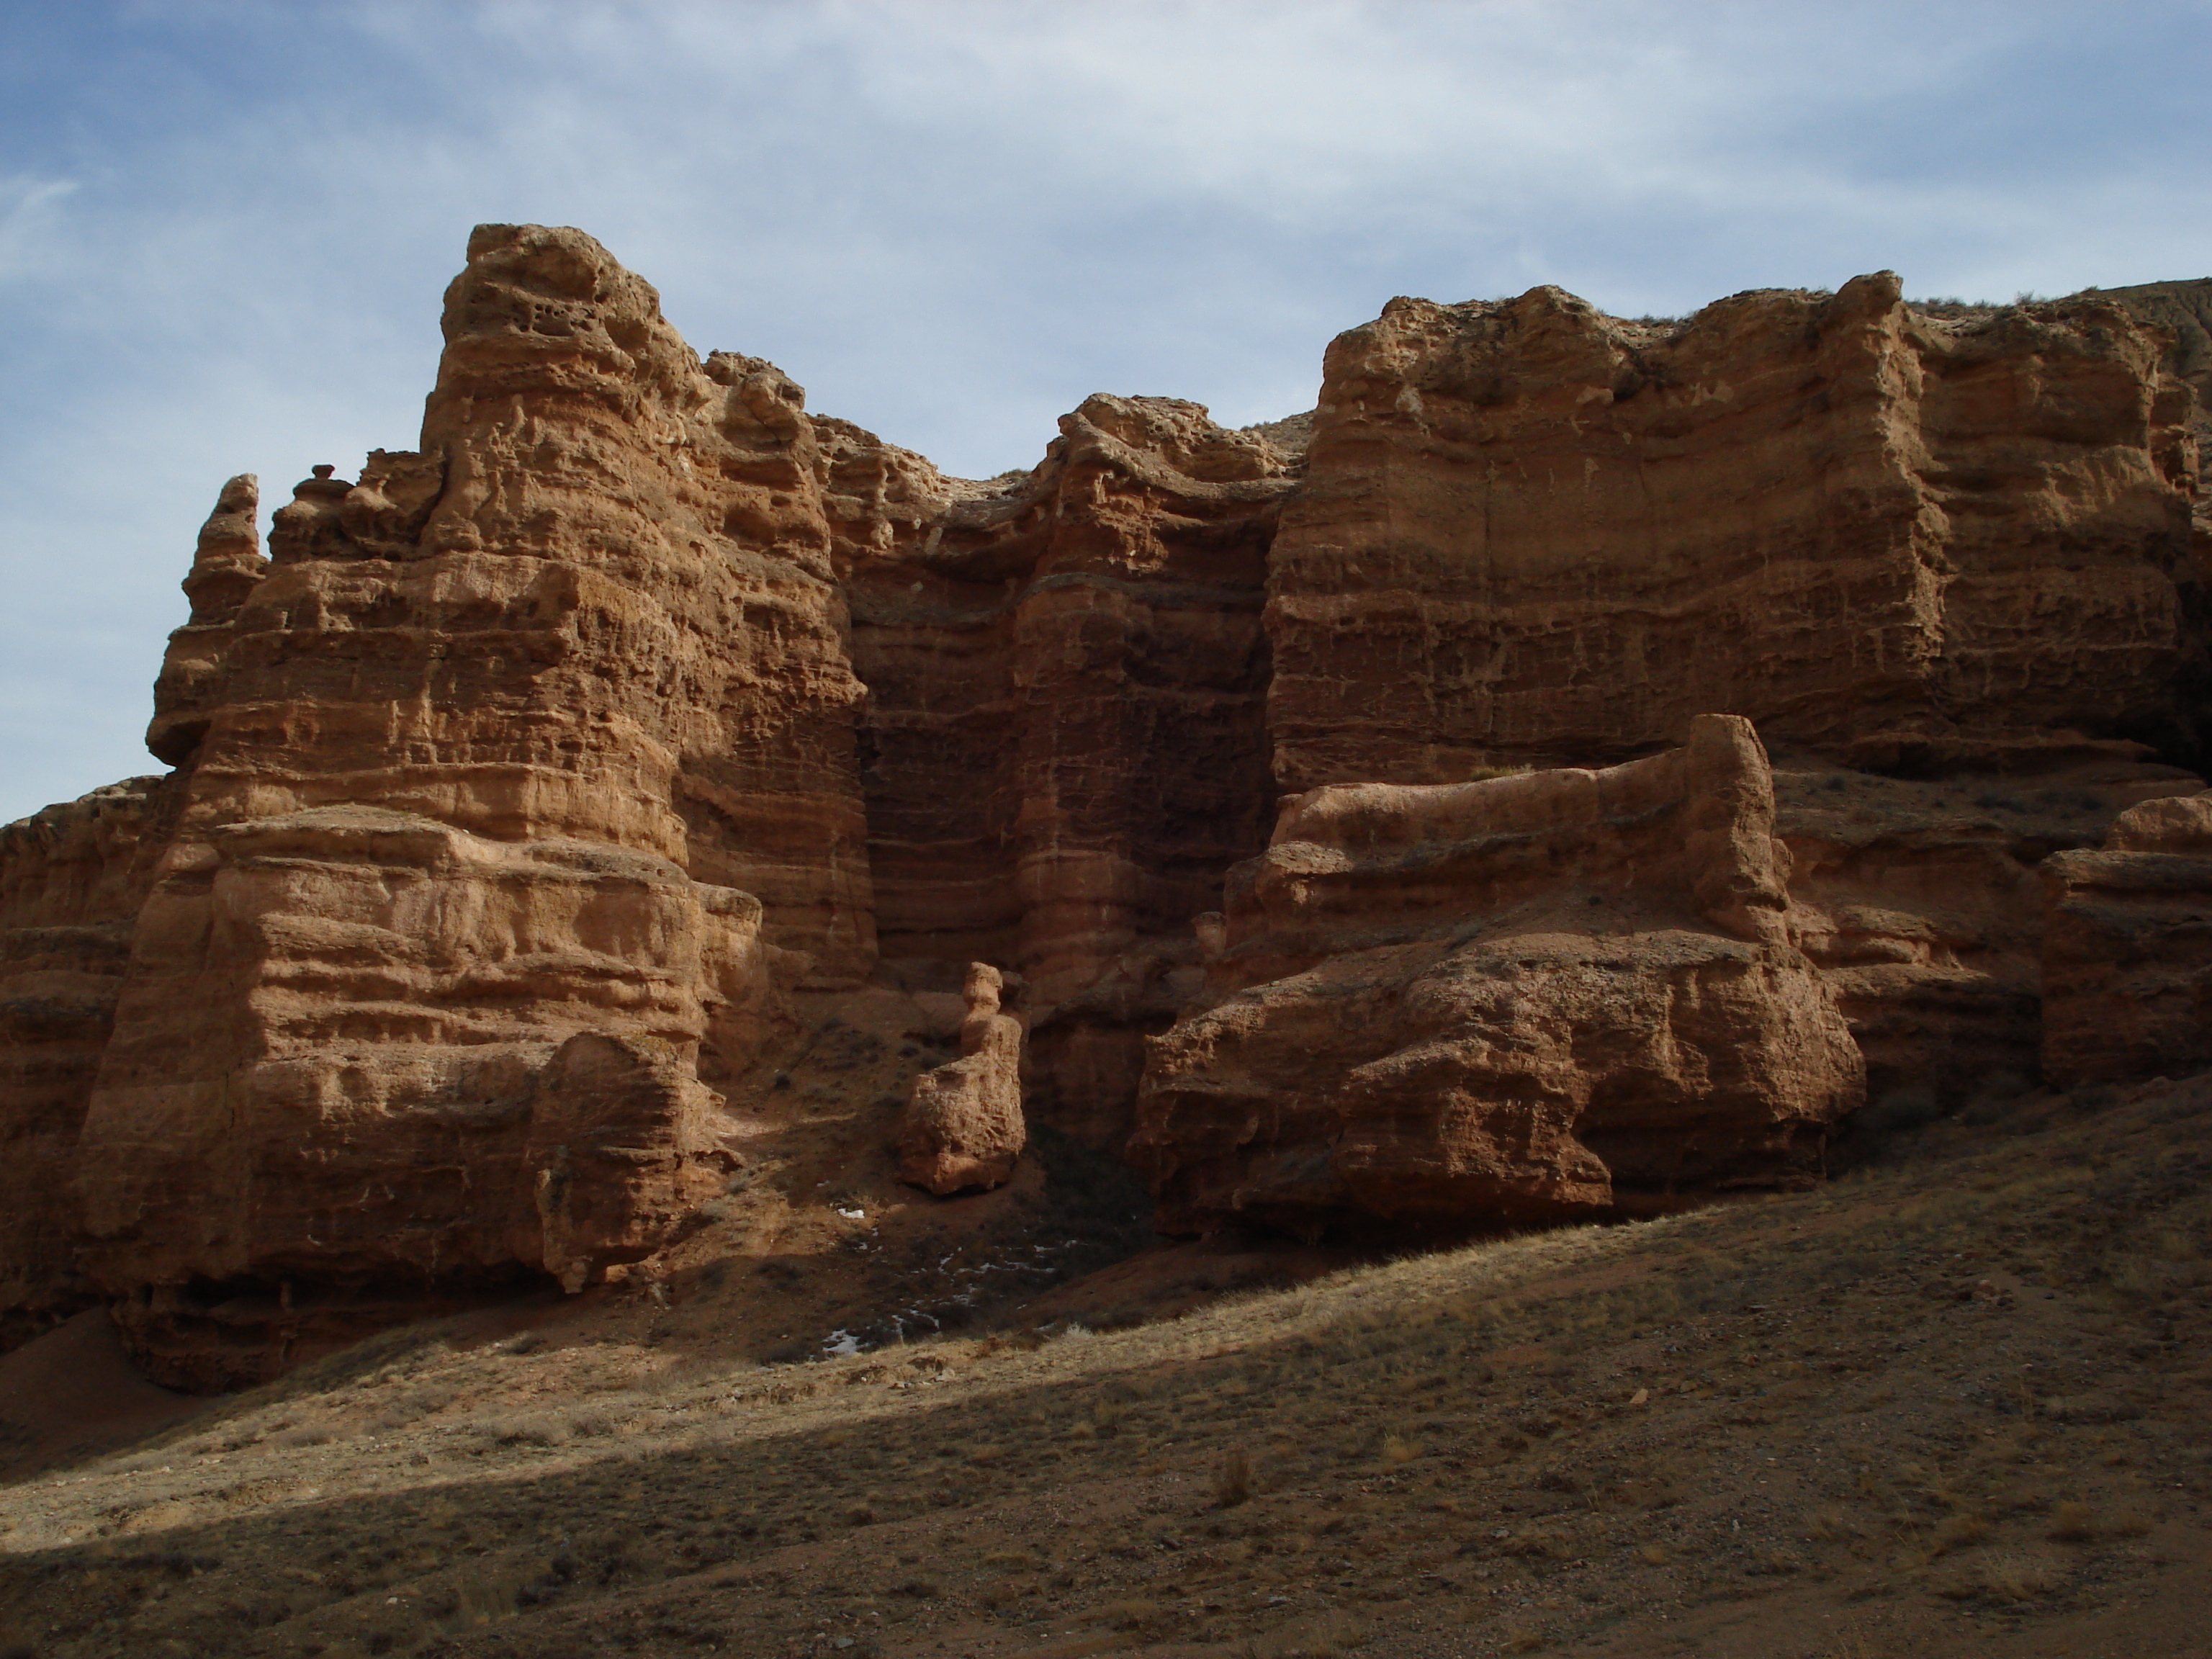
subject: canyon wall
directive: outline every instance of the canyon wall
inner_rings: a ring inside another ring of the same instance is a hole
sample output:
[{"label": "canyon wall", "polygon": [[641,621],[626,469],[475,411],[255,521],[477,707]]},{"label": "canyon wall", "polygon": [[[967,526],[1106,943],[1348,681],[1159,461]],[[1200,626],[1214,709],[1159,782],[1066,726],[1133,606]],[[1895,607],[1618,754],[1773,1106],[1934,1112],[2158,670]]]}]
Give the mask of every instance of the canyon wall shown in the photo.
[{"label": "canyon wall", "polygon": [[1188,402],[1099,396],[1067,416],[1040,467],[995,490],[972,487],[889,547],[856,549],[850,577],[854,668],[870,689],[863,732],[878,931],[885,964],[915,982],[951,989],[974,954],[1012,964],[1027,980],[1031,1091],[1047,1120],[1109,1148],[1127,1135],[1146,1033],[1164,1030],[1197,980],[1189,917],[1216,906],[1224,872],[1265,845],[1273,811],[1264,711],[1268,657],[1261,626],[1267,547],[1297,456],[1262,434],[1225,432]]},{"label": "canyon wall", "polygon": [[1480,765],[1581,762],[1635,753],[1674,739],[1694,714],[1723,708],[1753,718],[1767,738],[1878,770],[2008,769],[2082,738],[2132,738],[2194,757],[2207,673],[2201,585],[2191,559],[2190,389],[2161,367],[2161,339],[2096,297],[1946,322],[1906,305],[1887,272],[1826,295],[1760,292],[1717,302],[1679,325],[1621,322],[1557,289],[1455,307],[1403,299],[1330,346],[1306,479],[1273,546],[1267,619],[1276,667],[1269,700],[1279,784],[1444,781]]},{"label": "canyon wall", "polygon": [[[1862,1100],[1918,1090],[1948,1110],[2002,1076],[2075,1081],[2193,1063],[2194,852],[2134,844],[2163,800],[2197,793],[2207,703],[2200,283],[2002,308],[1909,305],[1886,273],[1828,294],[1744,294],[1678,323],[1623,322],[1551,288],[1496,303],[1399,301],[1330,346],[1314,415],[1235,431],[1178,398],[1092,396],[1028,471],[964,481],[806,402],[774,364],[684,344],[645,283],[575,230],[480,227],[446,300],[446,347],[416,446],[301,482],[260,546],[255,480],[223,485],[184,582],[191,611],[162,663],[148,744],[172,768],[0,831],[0,1340],[105,1300],[155,1375],[201,1388],[250,1380],[385,1319],[537,1283],[575,1288],[683,1235],[730,1159],[729,1101],[793,1030],[855,995],[949,999],[972,962],[1002,969],[1025,1026],[1023,1113],[1148,1170],[1165,1228],[1449,1231],[1657,1207],[1817,1176],[1827,1135]],[[2116,1024],[2097,1012],[2131,994],[2167,1012]]]}]

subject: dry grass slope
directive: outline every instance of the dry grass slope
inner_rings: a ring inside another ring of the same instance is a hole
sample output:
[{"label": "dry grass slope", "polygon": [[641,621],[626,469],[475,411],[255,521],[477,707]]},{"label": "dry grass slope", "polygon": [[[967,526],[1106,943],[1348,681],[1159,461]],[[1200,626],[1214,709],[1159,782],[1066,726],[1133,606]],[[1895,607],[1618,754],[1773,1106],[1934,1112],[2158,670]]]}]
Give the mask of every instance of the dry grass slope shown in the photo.
[{"label": "dry grass slope", "polygon": [[1090,1654],[1243,1656],[1672,1652],[1810,1659],[1873,1653],[2188,1653],[2212,1623],[2203,1504],[2212,1483],[2210,1085],[2197,1079],[2082,1102],[2043,1097],[1996,1126],[1924,1131],[1912,1160],[1882,1164],[1820,1191],[1630,1226],[1566,1231],[1371,1267],[1128,1330],[949,1337],[813,1363],[763,1364],[658,1347],[618,1321],[483,1343],[458,1324],[393,1333],[118,1454],[6,1489],[0,1527],[0,1627],[20,1656],[264,1654],[474,1656]]}]

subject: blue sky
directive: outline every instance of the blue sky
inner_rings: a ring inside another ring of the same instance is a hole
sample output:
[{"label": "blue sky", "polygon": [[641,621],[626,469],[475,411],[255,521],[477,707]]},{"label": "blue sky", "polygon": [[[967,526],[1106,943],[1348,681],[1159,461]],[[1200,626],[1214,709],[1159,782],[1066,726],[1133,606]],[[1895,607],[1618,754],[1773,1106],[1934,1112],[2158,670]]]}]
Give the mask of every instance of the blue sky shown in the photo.
[{"label": "blue sky", "polygon": [[436,362],[438,301],[478,221],[577,224],[652,281],[692,343],[772,356],[830,411],[973,477],[1035,461],[1060,415],[1092,391],[1191,396],[1236,424],[1309,407],[1326,341],[1401,292],[1462,301],[1555,282],[1619,313],[1674,314],[1747,287],[1834,286],[1861,270],[1896,268],[1911,294],[1999,298],[2212,273],[2211,3],[2106,4],[1353,0],[1066,5],[1060,0],[0,0],[0,822],[154,765],[139,741],[197,526],[231,472],[257,471],[272,507],[311,465],[412,444]]}]

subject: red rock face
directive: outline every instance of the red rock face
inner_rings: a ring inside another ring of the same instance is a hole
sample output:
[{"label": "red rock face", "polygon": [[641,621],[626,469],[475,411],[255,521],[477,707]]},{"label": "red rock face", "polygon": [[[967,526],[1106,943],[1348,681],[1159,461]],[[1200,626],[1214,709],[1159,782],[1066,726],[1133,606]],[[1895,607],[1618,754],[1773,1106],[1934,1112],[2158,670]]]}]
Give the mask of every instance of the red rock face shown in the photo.
[{"label": "red rock face", "polygon": [[1668,1203],[1721,1188],[1798,1184],[1817,1175],[1825,1129],[1861,1102],[1863,1062],[1811,963],[1787,943],[1786,858],[1772,838],[1773,804],[1766,759],[1747,721],[1713,715],[1695,721],[1687,747],[1607,770],[1538,772],[1451,786],[1328,786],[1285,802],[1273,846],[1231,877],[1225,946],[1209,968],[1210,1006],[1152,1045],[1132,1152],[1157,1183],[1164,1231],[1194,1233],[1249,1223],[1310,1231],[1375,1220],[1458,1233]]},{"label": "red rock face", "polygon": [[2100,849],[2060,853],[2041,866],[2047,914],[2043,939],[2043,1068],[2050,1081],[2062,1087],[2163,1075],[2179,1076],[2212,1064],[2212,795],[2150,799],[2119,815]]},{"label": "red rock face", "polygon": [[[326,807],[228,825],[173,844],[137,923],[130,967],[79,1141],[86,1271],[110,1293],[155,1285],[164,1294],[124,1309],[124,1327],[171,1381],[221,1387],[283,1356],[359,1334],[348,1304],[497,1285],[537,1269],[578,1290],[606,1267],[657,1249],[718,1179],[713,1101],[696,1073],[702,1042],[741,1037],[767,995],[756,901],[695,883],[654,855],[574,841],[493,843],[422,817],[371,808]],[[289,1283],[313,1290],[299,1306],[217,1313]]]},{"label": "red rock face", "polygon": [[1030,984],[1031,1108],[1048,1121],[1109,1148],[1127,1137],[1146,1032],[1164,1030],[1196,981],[1188,917],[1215,904],[1228,866],[1263,846],[1273,808],[1264,713],[1268,657],[1260,626],[1266,554],[1279,504],[1294,481],[1295,454],[1262,435],[1224,431],[1188,402],[1095,397],[1066,418],[1043,464],[1027,477],[951,499],[888,546],[856,548],[851,576],[855,669],[871,689],[865,736],[878,931],[884,958],[921,982],[949,988],[971,954],[1017,965]]},{"label": "red rock face", "polygon": [[0,829],[0,1346],[6,1346],[98,1297],[77,1268],[78,1210],[72,1188],[81,1132],[129,960],[132,930],[165,842],[173,789],[163,779],[139,777]]},{"label": "red rock face", "polygon": [[[1808,1178],[1862,1079],[1958,1097],[2005,1068],[2104,1078],[2192,1060],[2194,925],[2112,921],[2172,905],[2173,848],[2094,847],[2119,808],[2194,791],[2206,677],[2198,482],[2203,297],[2190,284],[2003,310],[1907,307],[1884,276],[1826,295],[1741,295],[1676,327],[1612,320],[1554,289],[1463,307],[1404,300],[1330,348],[1317,415],[1237,432],[1175,398],[1090,398],[1029,474],[963,482],[847,422],[817,416],[774,364],[685,346],[645,283],[577,231],[484,226],[446,299],[446,348],[418,445],[301,482],[259,546],[254,479],[224,485],[185,583],[192,611],[163,662],[149,745],[173,769],[0,832],[0,1340],[104,1299],[161,1376],[204,1388],[259,1376],[380,1321],[530,1282],[579,1285],[679,1236],[721,1168],[725,1094],[789,1021],[787,997],[947,996],[972,961],[1020,972],[1029,1024],[1016,1109],[1151,1169],[1166,1224],[1450,1230],[1645,1206]],[[2059,802],[1964,817],[1960,786]],[[1759,735],[1784,758],[1778,817]],[[1011,1129],[968,1149],[988,1176]]]},{"label": "red rock face", "polygon": [[652,853],[761,896],[769,942],[810,954],[819,983],[854,983],[873,957],[865,826],[853,749],[853,710],[862,694],[844,652],[844,603],[831,577],[815,441],[796,386],[757,360],[719,356],[703,365],[660,317],[654,292],[578,232],[485,226],[447,296],[445,352],[418,453],[372,455],[359,483],[311,478],[276,516],[268,566],[252,558],[232,485],[206,533],[191,582],[196,610],[165,664],[149,745],[186,773],[185,829],[340,803],[415,811],[500,841],[571,836]]},{"label": "red rock face", "polygon": [[2186,388],[2160,368],[2160,341],[2114,304],[2093,299],[1944,323],[1904,306],[1893,276],[1857,278],[1832,297],[1766,292],[1717,302],[1680,327],[1621,323],[1555,289],[1460,307],[1402,299],[1330,347],[1306,483],[1287,510],[1272,557],[1268,626],[1276,665],[1270,705],[1279,783],[1445,781],[1485,763],[1587,762],[1662,744],[1702,710],[1741,711],[1768,738],[1876,769],[1988,769],[2084,732],[2193,747],[2204,678],[2200,587],[2191,562]]}]

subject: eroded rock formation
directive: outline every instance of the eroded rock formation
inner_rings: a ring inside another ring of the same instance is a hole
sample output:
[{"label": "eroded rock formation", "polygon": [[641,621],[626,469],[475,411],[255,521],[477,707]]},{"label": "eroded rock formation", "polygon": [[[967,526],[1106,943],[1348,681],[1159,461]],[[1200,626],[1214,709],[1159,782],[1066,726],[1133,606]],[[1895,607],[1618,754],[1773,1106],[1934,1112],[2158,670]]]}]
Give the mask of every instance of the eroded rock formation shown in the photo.
[{"label": "eroded rock formation", "polygon": [[2202,587],[2190,557],[2190,389],[2161,365],[2161,339],[2096,296],[1946,321],[1906,305],[1892,275],[1859,277],[1831,296],[1767,291],[1716,302],[1680,325],[1623,323],[1555,289],[1458,307],[1403,299],[1329,348],[1307,475],[1273,550],[1267,623],[1275,663],[1270,708],[1280,785],[1450,780],[1474,766],[1620,757],[1668,740],[1692,714],[1721,708],[1747,714],[1767,737],[1874,769],[1999,770],[2087,737],[2136,738],[2194,754],[2206,679]]},{"label": "eroded rock formation", "polygon": [[1002,1185],[1010,1178],[1028,1138],[1022,1103],[1023,1023],[1000,1009],[1004,980],[997,969],[979,962],[969,965],[964,988],[967,1011],[959,1031],[962,1058],[918,1076],[899,1126],[896,1147],[899,1178],[939,1195]]},{"label": "eroded rock formation", "polygon": [[2212,1065],[2212,793],[2147,800],[2118,816],[2100,848],[2060,853],[2040,868],[2048,908],[2042,941],[2043,1072],[2059,1086],[2187,1073]]},{"label": "eroded rock formation", "polygon": [[1787,855],[1775,840],[1768,762],[1748,721],[1710,715],[1694,721],[1686,747],[1606,770],[1541,771],[1447,786],[1329,785],[1288,800],[1267,854],[1231,874],[1226,947],[1209,967],[1210,1006],[1155,1042],[1131,1152],[1155,1182],[1168,1231],[1202,1231],[1243,1221],[1311,1229],[1362,1217],[1461,1231],[1669,1202],[1725,1188],[1799,1183],[1816,1174],[1824,1129],[1860,1103],[1863,1062],[1811,963],[1788,943]]},{"label": "eroded rock formation", "polygon": [[0,829],[0,1346],[94,1301],[99,1293],[77,1266],[79,1139],[130,960],[133,931],[165,844],[173,789],[167,779],[134,778]]},{"label": "eroded rock formation", "polygon": [[[920,982],[953,984],[969,952],[1015,963],[1030,988],[1032,1092],[1060,1126],[1108,1147],[1127,1137],[1146,1033],[1165,1029],[1196,981],[1188,919],[1216,903],[1224,871],[1264,846],[1273,807],[1265,711],[1268,657],[1261,627],[1269,543],[1281,502],[1296,481],[1298,431],[1230,433],[1186,401],[1096,396],[1068,416],[1039,468],[996,488],[937,484],[936,509],[910,528],[852,552],[854,669],[871,690],[863,732],[878,932],[885,962]],[[929,492],[892,473],[884,489],[909,501]]]},{"label": "eroded rock formation", "polygon": [[1172,398],[1091,397],[1030,471],[972,482],[826,416],[773,363],[687,347],[646,284],[578,231],[485,226],[446,298],[445,350],[417,445],[301,481],[259,545],[255,480],[225,484],[184,582],[191,611],[162,664],[149,746],[174,767],[0,832],[0,1338],[106,1300],[161,1376],[204,1387],[262,1375],[371,1322],[534,1281],[575,1287],[681,1235],[744,1133],[726,1110],[796,1018],[873,998],[948,1004],[968,963],[1002,961],[1027,982],[1028,1047],[1018,1084],[990,1016],[925,1185],[993,1179],[1026,1114],[1152,1170],[1167,1227],[1467,1227],[1643,1207],[1808,1176],[1862,1082],[1951,1103],[2008,1071],[2088,1079],[2194,1062],[2191,850],[2133,842],[2200,789],[2208,676],[2201,469],[2203,285],[2170,284],[2010,308],[1908,305],[1886,274],[1826,294],[1745,294],[1679,324],[1624,323],[1549,288],[1498,303],[1399,302],[1330,348],[1316,414],[1235,432]]}]

